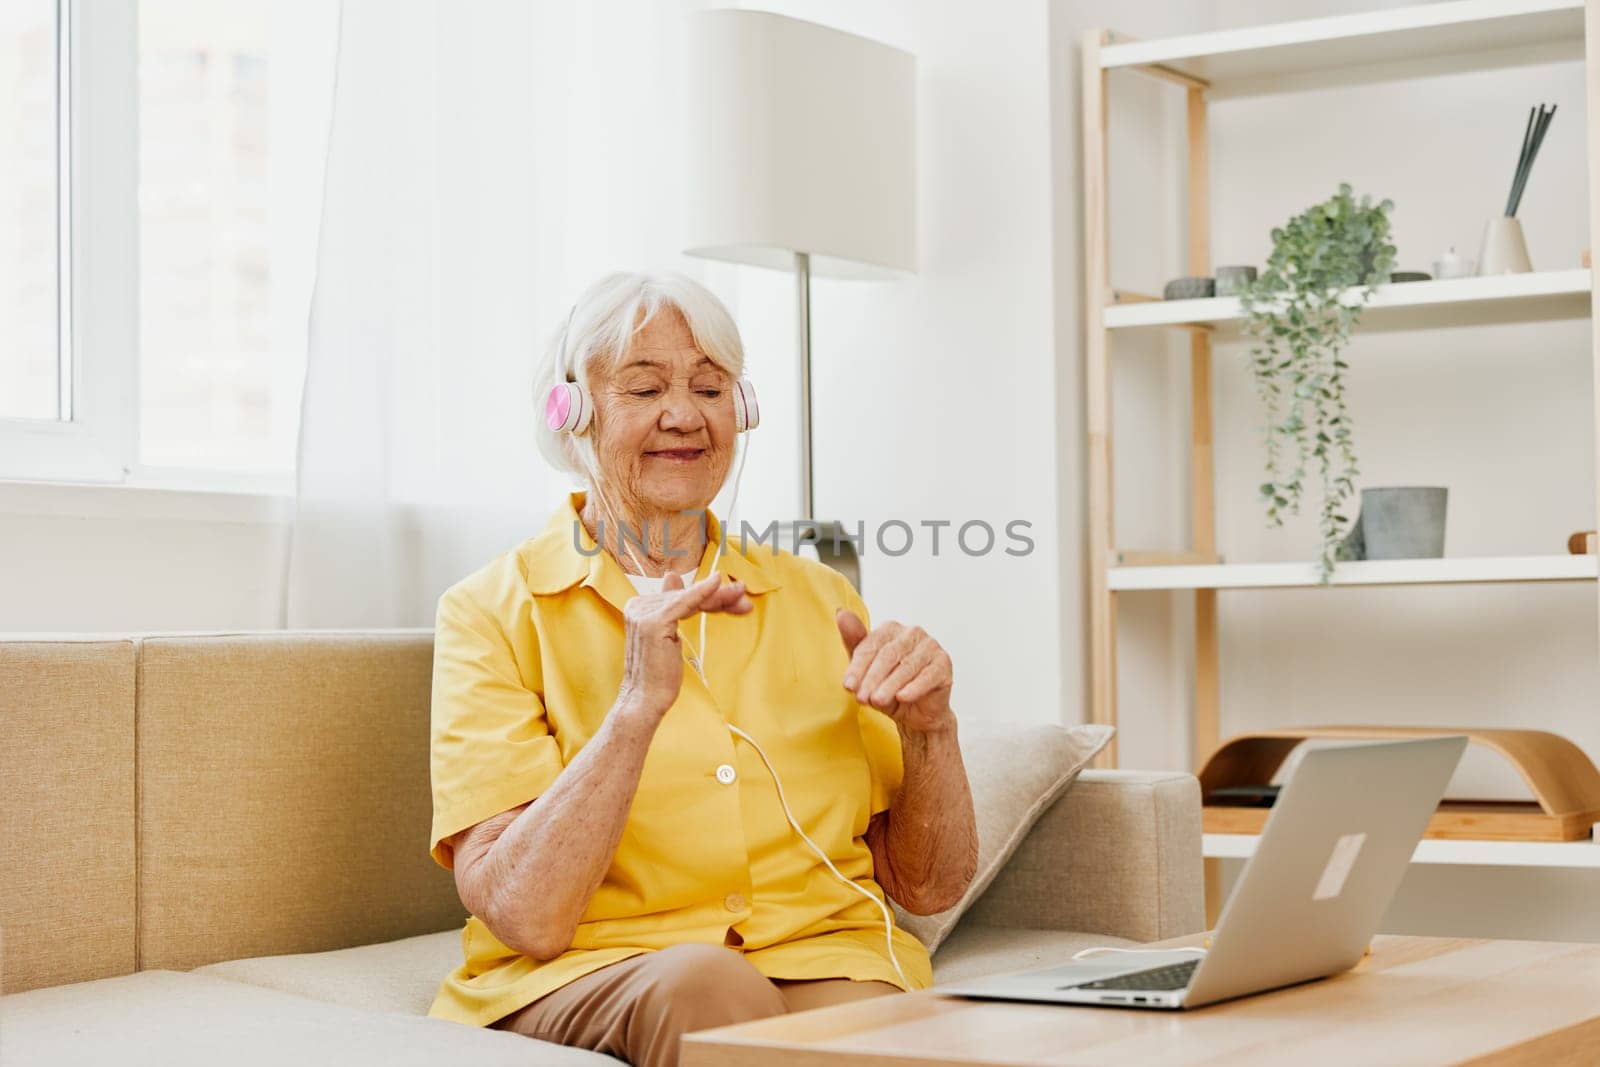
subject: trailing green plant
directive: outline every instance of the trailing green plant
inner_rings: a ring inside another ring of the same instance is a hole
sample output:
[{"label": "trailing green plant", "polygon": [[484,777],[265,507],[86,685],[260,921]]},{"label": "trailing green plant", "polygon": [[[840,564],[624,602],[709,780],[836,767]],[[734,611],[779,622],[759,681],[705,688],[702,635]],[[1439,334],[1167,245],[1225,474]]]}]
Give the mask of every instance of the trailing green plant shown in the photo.
[{"label": "trailing green plant", "polygon": [[[1318,461],[1322,485],[1320,582],[1328,584],[1339,542],[1350,522],[1339,509],[1352,493],[1358,470],[1345,400],[1342,351],[1377,285],[1388,278],[1396,249],[1390,242],[1390,199],[1374,205],[1366,195],[1357,201],[1349,184],[1341,183],[1334,197],[1313,206],[1272,231],[1273,248],[1263,272],[1241,292],[1246,335],[1252,339],[1251,362],[1257,393],[1266,408],[1266,480],[1259,490],[1273,526],[1282,526],[1284,509],[1299,515],[1307,463],[1312,456]],[[1282,475],[1279,450],[1285,438],[1294,444],[1298,464],[1288,476]]]}]

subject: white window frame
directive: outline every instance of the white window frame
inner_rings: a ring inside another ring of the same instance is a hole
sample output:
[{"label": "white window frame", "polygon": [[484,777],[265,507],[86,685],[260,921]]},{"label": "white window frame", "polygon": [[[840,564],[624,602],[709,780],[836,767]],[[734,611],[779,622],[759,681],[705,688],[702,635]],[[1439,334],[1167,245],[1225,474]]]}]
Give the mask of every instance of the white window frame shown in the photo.
[{"label": "white window frame", "polygon": [[61,0],[58,9],[58,138],[67,149],[58,153],[58,278],[70,275],[59,297],[62,348],[70,355],[69,420],[0,418],[0,480],[60,482],[276,495],[293,494],[294,474],[286,472],[239,472],[149,466],[139,462],[139,350],[140,336],[138,3]]},{"label": "white window frame", "polygon": [[80,0],[63,0],[58,12],[58,139],[67,150],[58,152],[58,279],[65,282],[58,299],[61,345],[70,358],[69,420],[0,419],[0,478],[119,483],[127,481],[137,450],[138,240],[136,188],[138,149],[137,77],[137,7],[131,4],[93,4]]}]

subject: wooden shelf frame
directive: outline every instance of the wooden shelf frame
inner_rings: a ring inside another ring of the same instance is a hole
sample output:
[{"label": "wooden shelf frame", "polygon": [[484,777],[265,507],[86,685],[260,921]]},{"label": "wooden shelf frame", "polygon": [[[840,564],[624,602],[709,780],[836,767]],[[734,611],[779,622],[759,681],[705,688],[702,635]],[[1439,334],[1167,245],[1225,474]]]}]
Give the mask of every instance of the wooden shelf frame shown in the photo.
[{"label": "wooden shelf frame", "polygon": [[[1188,238],[1184,273],[1211,274],[1208,107],[1212,97],[1276,91],[1305,73],[1339,82],[1424,76],[1450,69],[1482,69],[1526,62],[1585,61],[1587,143],[1600,146],[1600,65],[1585,58],[1600,53],[1600,0],[1448,0],[1442,3],[1142,42],[1103,29],[1082,36],[1081,93],[1083,149],[1086,422],[1088,455],[1091,721],[1117,724],[1117,605],[1120,592],[1165,589],[1193,589],[1195,634],[1192,764],[1197,770],[1219,743],[1220,689],[1217,594],[1223,589],[1315,587],[1315,563],[1224,563],[1216,548],[1211,366],[1213,342],[1238,334],[1239,302],[1229,298],[1165,302],[1112,288],[1109,276],[1107,106],[1110,71],[1135,70],[1168,81],[1186,96]],[[1186,330],[1191,384],[1189,545],[1119,550],[1112,521],[1111,339],[1121,330],[1170,326]],[[1503,277],[1455,279],[1381,286],[1361,331],[1461,326],[1600,317],[1600,293],[1588,268]],[[1600,614],[1600,557],[1555,555],[1339,563],[1331,585],[1420,585],[1478,582],[1590,581]],[[1600,472],[1600,331],[1591,330],[1596,468]],[[1600,248],[1600,165],[1589,166],[1590,247]],[[1098,766],[1117,766],[1118,748],[1115,737],[1097,760]]]},{"label": "wooden shelf frame", "polygon": [[[1085,342],[1090,526],[1091,662],[1091,721],[1116,724],[1116,592],[1111,585],[1111,560],[1118,558],[1111,521],[1112,449],[1108,307],[1114,302],[1109,280],[1107,108],[1109,66],[1102,59],[1114,36],[1110,30],[1086,31],[1082,43],[1082,82],[1085,245]],[[1187,205],[1189,224],[1186,269],[1190,275],[1210,274],[1210,211],[1207,82],[1147,63],[1139,69],[1177,83],[1186,95],[1186,136],[1188,159]],[[1195,388],[1191,397],[1190,481],[1191,485],[1190,546],[1172,555],[1179,559],[1218,560],[1215,541],[1212,411],[1209,388]],[[1207,753],[1218,738],[1217,610],[1215,589],[1196,588],[1196,739],[1208,738]],[[1207,384],[1211,377],[1211,330],[1189,330],[1190,381]],[[1118,739],[1114,736],[1095,761],[1102,767],[1118,765]],[[1119,308],[1160,308],[1163,302],[1134,298]]]}]

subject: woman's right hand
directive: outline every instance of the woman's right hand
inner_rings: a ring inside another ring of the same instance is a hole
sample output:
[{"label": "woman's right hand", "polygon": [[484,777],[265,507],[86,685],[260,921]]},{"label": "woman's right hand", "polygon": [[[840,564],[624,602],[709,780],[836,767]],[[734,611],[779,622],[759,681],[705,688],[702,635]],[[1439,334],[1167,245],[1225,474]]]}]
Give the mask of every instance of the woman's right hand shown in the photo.
[{"label": "woman's right hand", "polygon": [[744,614],[754,609],[742,582],[734,580],[722,585],[723,573],[717,572],[685,589],[681,576],[674,571],[666,576],[661,592],[636,595],[625,604],[625,656],[619,703],[632,703],[658,718],[664,715],[677,698],[682,682],[686,649],[677,629],[679,622],[702,611]]}]

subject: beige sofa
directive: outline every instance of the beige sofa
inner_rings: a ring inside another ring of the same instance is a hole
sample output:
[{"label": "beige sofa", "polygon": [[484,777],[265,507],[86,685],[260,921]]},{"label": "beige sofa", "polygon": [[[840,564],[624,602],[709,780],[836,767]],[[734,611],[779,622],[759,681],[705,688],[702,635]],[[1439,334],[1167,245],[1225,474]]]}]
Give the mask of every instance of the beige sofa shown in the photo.
[{"label": "beige sofa", "polygon": [[[425,1017],[438,981],[459,962],[463,911],[450,877],[429,858],[428,710],[432,639],[430,631],[323,632],[0,640],[0,993],[0,1064],[438,1064],[615,1063],[606,1057]],[[1166,773],[1088,772],[1041,819],[997,879],[933,958],[936,980],[1014,969],[1088,945],[1143,941],[1191,932],[1202,927],[1199,794],[1192,776]]]}]

